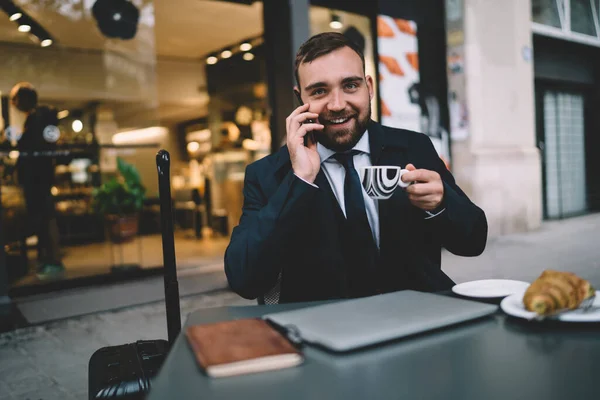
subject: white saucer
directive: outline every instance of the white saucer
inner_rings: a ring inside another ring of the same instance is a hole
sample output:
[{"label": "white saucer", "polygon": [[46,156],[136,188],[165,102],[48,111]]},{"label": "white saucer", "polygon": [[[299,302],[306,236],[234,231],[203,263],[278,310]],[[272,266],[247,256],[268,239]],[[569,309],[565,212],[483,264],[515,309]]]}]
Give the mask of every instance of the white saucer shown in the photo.
[{"label": "white saucer", "polygon": [[486,280],[482,280],[466,282],[456,285],[452,288],[453,292],[462,296],[480,298],[497,298],[509,296],[515,293],[524,292],[530,284],[527,282],[513,280],[499,279],[490,279]]},{"label": "white saucer", "polygon": [[[583,310],[576,310],[560,315],[556,316],[556,319],[566,322],[600,322],[600,291],[597,291],[595,300],[591,309],[584,312]],[[512,316],[529,320],[533,320],[537,315],[536,313],[526,310],[522,300],[525,292],[516,293],[503,299],[500,306],[503,311]]]}]

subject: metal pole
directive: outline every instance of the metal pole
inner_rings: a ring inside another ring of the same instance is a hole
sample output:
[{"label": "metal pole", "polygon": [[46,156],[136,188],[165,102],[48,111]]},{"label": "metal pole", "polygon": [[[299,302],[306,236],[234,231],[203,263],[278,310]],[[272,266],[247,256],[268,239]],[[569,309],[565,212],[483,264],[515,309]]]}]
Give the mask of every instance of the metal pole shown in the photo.
[{"label": "metal pole", "polygon": [[156,161],[158,173],[162,239],[164,272],[165,297],[168,337],[169,345],[172,346],[181,329],[181,318],[176,263],[174,241],[171,189],[170,184],[170,154],[165,150],[160,150],[156,156]]},{"label": "metal pole", "polygon": [[9,291],[8,274],[8,268],[6,260],[5,248],[3,227],[2,218],[3,213],[2,210],[2,186],[0,183],[0,304],[6,304],[11,303],[10,297],[8,295]]}]

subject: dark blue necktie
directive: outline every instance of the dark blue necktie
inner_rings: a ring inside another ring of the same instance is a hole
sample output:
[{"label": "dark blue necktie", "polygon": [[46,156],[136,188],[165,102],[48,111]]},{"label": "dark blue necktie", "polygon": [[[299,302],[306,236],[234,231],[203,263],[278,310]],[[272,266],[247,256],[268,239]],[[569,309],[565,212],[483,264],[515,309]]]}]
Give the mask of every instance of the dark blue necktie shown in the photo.
[{"label": "dark blue necktie", "polygon": [[354,165],[353,157],[359,150],[346,153],[335,153],[334,158],[344,166],[346,172],[344,182],[344,203],[346,214],[346,225],[342,235],[343,250],[349,268],[348,272],[352,296],[360,296],[373,294],[375,281],[374,258],[376,254],[376,247],[367,216],[363,194],[363,190],[358,173]]},{"label": "dark blue necktie", "polygon": [[335,153],[334,158],[344,166],[346,173],[344,183],[344,203],[346,214],[347,223],[354,229],[359,229],[360,234],[362,239],[373,237],[371,231],[366,211],[364,200],[362,187],[358,173],[354,165],[353,156],[361,152],[355,150],[347,153]]}]

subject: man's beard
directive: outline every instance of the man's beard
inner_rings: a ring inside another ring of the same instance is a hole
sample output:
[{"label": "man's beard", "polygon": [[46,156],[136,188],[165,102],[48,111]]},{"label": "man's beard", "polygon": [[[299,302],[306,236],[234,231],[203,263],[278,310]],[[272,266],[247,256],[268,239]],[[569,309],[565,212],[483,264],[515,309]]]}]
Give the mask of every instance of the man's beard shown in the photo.
[{"label": "man's beard", "polygon": [[[327,148],[336,152],[344,152],[350,150],[359,142],[366,130],[370,121],[371,107],[369,103],[369,110],[365,117],[361,119],[358,113],[352,117],[355,122],[353,127],[345,129],[332,131],[328,132],[328,128],[332,125],[325,124],[324,131],[316,131],[314,132],[316,140]],[[324,120],[329,120],[343,117],[349,115],[348,111],[343,113],[333,114],[328,114]]]}]

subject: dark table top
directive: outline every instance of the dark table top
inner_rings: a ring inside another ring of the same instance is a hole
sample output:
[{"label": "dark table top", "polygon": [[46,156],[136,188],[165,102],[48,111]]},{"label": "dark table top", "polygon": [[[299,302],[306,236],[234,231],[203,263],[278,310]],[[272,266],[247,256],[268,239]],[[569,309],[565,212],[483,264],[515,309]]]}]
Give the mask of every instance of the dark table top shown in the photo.
[{"label": "dark table top", "polygon": [[[552,321],[532,322],[508,317],[500,311],[495,315],[343,355],[335,354],[308,346],[304,347],[305,363],[298,367],[228,378],[207,378],[198,366],[184,335],[180,334],[154,383],[148,399],[289,399],[458,399],[462,400],[507,399],[585,399],[600,398],[600,324],[561,323]],[[319,303],[299,303],[293,304],[213,308],[200,310],[190,314],[185,326],[242,318],[257,317],[267,313],[294,309]]]}]

